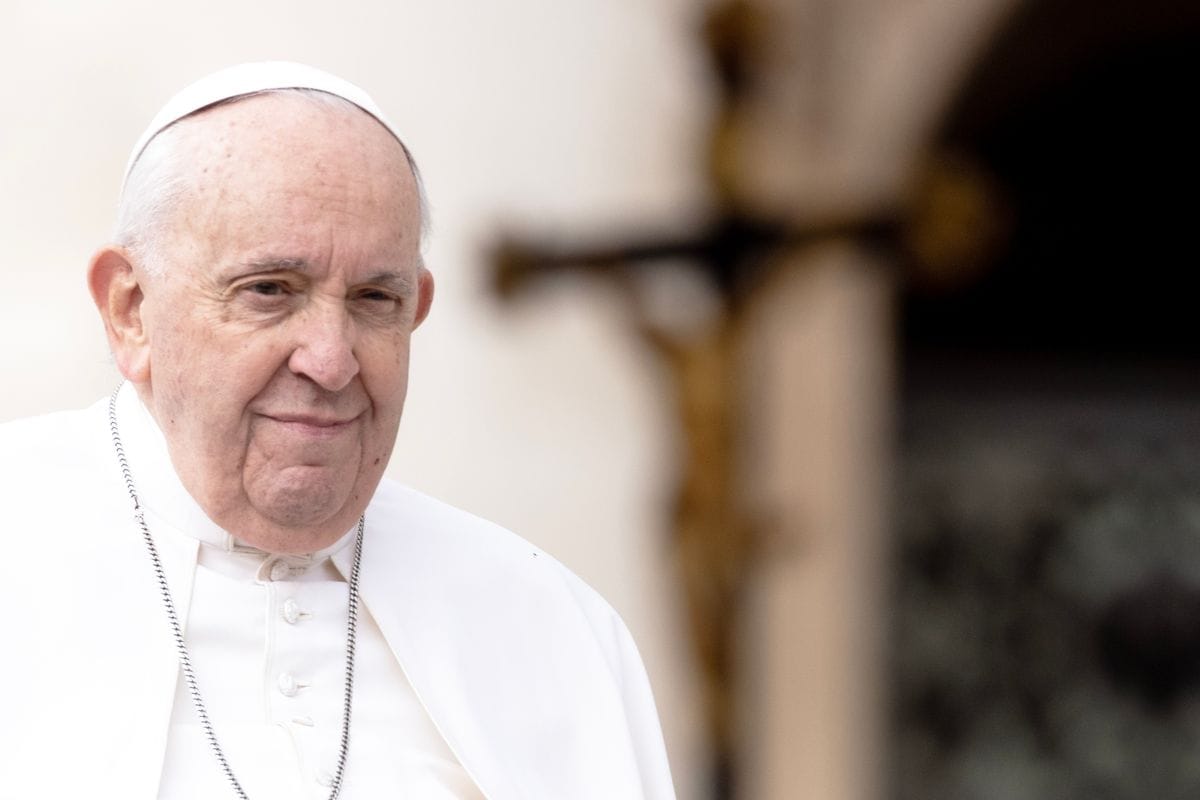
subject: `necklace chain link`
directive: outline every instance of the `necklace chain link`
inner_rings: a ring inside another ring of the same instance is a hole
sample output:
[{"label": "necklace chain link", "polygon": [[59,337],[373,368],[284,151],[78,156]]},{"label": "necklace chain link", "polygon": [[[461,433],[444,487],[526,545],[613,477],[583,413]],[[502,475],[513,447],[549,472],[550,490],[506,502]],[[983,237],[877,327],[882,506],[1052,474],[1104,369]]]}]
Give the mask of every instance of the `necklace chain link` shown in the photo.
[{"label": "necklace chain link", "polygon": [[[236,777],[218,741],[200,691],[183,632],[171,596],[164,568],[145,519],[145,510],[140,501],[120,436],[116,410],[117,399],[122,383],[113,392],[109,400],[108,414],[112,440],[124,482],[134,506],[134,516],[146,545],[177,651],[179,664],[194,708],[201,723],[210,748],[237,796],[243,800],[249,799]],[[348,583],[349,592],[344,699],[340,745],[329,800],[336,800],[340,793],[348,751],[355,665],[357,618],[359,596],[358,588],[365,519],[364,515],[358,520],[353,560]]]}]

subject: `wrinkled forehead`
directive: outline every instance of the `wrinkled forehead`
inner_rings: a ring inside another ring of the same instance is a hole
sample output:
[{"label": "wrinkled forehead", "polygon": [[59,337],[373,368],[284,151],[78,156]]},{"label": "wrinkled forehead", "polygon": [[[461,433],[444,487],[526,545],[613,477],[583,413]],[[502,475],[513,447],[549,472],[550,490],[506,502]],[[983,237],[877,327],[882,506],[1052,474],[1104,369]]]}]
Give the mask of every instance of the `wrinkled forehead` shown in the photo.
[{"label": "wrinkled forehead", "polygon": [[123,180],[123,190],[135,165],[149,143],[160,133],[181,120],[227,102],[260,94],[291,89],[311,90],[342,98],[376,119],[400,145],[409,161],[408,152],[397,132],[371,97],[359,87],[338,77],[309,66],[288,62],[259,62],[230,67],[204,77],[185,88],[170,99],[155,116],[139,138],[128,159]]}]

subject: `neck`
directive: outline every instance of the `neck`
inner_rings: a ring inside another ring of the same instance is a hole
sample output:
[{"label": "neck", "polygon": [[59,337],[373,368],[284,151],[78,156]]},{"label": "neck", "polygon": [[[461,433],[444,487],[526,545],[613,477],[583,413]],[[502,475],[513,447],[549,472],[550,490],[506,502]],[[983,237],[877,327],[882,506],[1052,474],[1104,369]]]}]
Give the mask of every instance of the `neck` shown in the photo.
[{"label": "neck", "polygon": [[272,524],[244,525],[235,524],[226,525],[218,517],[213,517],[215,522],[234,536],[239,542],[269,553],[292,555],[306,555],[330,548],[347,536],[356,526],[362,514],[347,525],[335,528],[327,526],[320,529],[305,529],[290,528]]}]

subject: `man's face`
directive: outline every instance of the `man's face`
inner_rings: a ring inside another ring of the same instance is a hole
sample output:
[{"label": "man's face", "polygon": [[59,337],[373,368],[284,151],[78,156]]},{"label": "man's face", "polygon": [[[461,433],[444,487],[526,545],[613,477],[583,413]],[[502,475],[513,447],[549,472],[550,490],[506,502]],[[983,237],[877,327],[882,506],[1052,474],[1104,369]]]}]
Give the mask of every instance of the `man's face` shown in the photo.
[{"label": "man's face", "polygon": [[137,386],[165,435],[174,464],[185,486],[215,522],[240,538],[269,550],[304,552],[329,544],[352,526],[373,493],[391,454],[406,394],[410,335],[427,310],[433,285],[419,258],[419,205],[416,184],[398,143],[372,117],[357,111],[328,108],[296,95],[276,94],[244,99],[183,121],[179,133],[192,182],[182,207],[174,214],[162,253],[161,276],[143,276],[142,320],[148,337],[149,377]]}]

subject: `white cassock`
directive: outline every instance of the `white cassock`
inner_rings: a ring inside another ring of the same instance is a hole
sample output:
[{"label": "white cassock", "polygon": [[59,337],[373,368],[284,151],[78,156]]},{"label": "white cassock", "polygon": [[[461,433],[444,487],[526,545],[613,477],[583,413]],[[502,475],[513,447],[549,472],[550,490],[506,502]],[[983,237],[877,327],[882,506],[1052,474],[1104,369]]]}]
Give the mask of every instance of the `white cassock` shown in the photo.
[{"label": "white cassock", "polygon": [[[626,627],[599,596],[553,559],[511,533],[384,479],[366,511],[351,743],[341,798],[486,798],[490,800],[661,800],[674,797],[659,726],[645,673]],[[189,702],[152,570],[114,454],[105,401],[87,409],[0,425],[0,485],[6,558],[0,564],[3,654],[0,659],[0,799],[120,798],[124,800],[233,797]],[[187,638],[208,713],[232,767],[251,799],[326,798],[339,746],[345,654],[348,573],[353,554],[353,532],[320,554],[279,557],[243,546],[211,522],[178,482],[158,428],[128,385],[117,402],[122,440]]]}]

